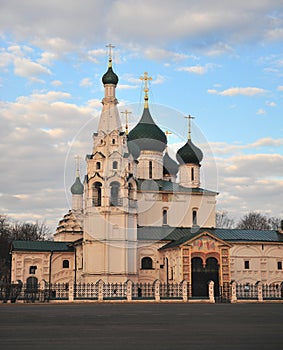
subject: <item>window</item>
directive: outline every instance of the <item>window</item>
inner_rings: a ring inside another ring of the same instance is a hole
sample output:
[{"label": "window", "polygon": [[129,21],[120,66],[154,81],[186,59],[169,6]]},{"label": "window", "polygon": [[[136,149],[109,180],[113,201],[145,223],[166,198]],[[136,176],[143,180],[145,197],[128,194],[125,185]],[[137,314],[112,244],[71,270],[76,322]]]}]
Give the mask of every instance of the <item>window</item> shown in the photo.
[{"label": "window", "polygon": [[144,257],[143,259],[142,257],[141,264],[141,269],[152,269],[153,267],[152,268],[153,264],[152,259],[149,257]]},{"label": "window", "polygon": [[119,206],[120,204],[119,196],[120,188],[120,184],[117,182],[113,182],[109,185],[111,186],[111,190],[110,205],[113,206]]},{"label": "window", "polygon": [[152,176],[152,172],[153,168],[152,165],[152,161],[149,161],[149,177],[151,180]]},{"label": "window", "polygon": [[282,270],[282,261],[277,261],[277,268],[278,270]]},{"label": "window", "polygon": [[130,182],[128,185],[128,198],[131,200],[135,199],[134,198],[134,191],[133,186]]},{"label": "window", "polygon": [[63,260],[63,264],[62,267],[65,268],[69,268],[69,260]]},{"label": "window", "polygon": [[92,187],[92,205],[95,206],[101,206],[102,190],[101,192],[102,184],[99,182],[95,182]]},{"label": "window", "polygon": [[115,139],[112,139],[112,143],[114,146],[115,142]]},{"label": "window", "polygon": [[96,170],[100,170],[101,168],[101,164],[102,163],[98,162],[96,164]]},{"label": "window", "polygon": [[247,260],[245,260],[244,263],[244,267],[245,269],[249,269],[250,267],[250,262]]},{"label": "window", "polygon": [[30,266],[29,269],[29,274],[35,274],[37,269],[37,266]]},{"label": "window", "polygon": [[194,181],[194,168],[191,168],[191,181]]},{"label": "window", "polygon": [[192,212],[192,221],[193,225],[197,225],[197,210],[194,209]]},{"label": "window", "polygon": [[118,169],[118,162],[117,161],[113,161],[112,166],[113,169]]},{"label": "window", "polygon": [[168,210],[167,209],[163,209],[162,215],[163,219],[163,225],[167,225],[168,223]]}]

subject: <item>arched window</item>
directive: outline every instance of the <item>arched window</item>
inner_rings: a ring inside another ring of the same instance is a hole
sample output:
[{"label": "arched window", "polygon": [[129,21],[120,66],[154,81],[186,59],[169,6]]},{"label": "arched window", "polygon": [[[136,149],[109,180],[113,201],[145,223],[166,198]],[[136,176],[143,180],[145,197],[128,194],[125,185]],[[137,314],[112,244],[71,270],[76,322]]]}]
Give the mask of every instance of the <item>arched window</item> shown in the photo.
[{"label": "arched window", "polygon": [[69,268],[69,260],[63,260],[63,262],[62,267],[65,268]]},{"label": "arched window", "polygon": [[191,168],[191,181],[194,181],[194,168]]},{"label": "arched window", "polygon": [[117,206],[121,205],[119,195],[120,189],[120,185],[119,183],[115,181],[110,184],[111,188],[110,201],[110,205],[113,206]]},{"label": "arched window", "polygon": [[115,139],[113,137],[112,142],[113,146],[115,143]]},{"label": "arched window", "polygon": [[101,163],[100,162],[96,162],[96,170],[100,170],[101,168]]},{"label": "arched window", "polygon": [[133,186],[130,182],[128,185],[128,198],[131,200],[135,199],[134,198],[134,191]]},{"label": "arched window", "polygon": [[152,176],[152,169],[153,171],[152,161],[149,161],[149,177],[151,180]]},{"label": "arched window", "polygon": [[193,225],[197,225],[197,211],[195,208],[192,212],[192,221]]},{"label": "arched window", "polygon": [[153,267],[153,262],[151,258],[149,257],[144,257],[143,259],[142,257],[141,264],[141,269],[152,269]]},{"label": "arched window", "polygon": [[117,161],[113,161],[112,166],[113,169],[118,169],[118,162]]},{"label": "arched window", "polygon": [[101,206],[101,201],[102,193],[101,189],[102,185],[100,182],[95,182],[92,187],[92,205],[95,206]]},{"label": "arched window", "polygon": [[167,225],[168,223],[168,209],[164,208],[166,209],[163,209],[162,213],[163,221],[163,225]]}]

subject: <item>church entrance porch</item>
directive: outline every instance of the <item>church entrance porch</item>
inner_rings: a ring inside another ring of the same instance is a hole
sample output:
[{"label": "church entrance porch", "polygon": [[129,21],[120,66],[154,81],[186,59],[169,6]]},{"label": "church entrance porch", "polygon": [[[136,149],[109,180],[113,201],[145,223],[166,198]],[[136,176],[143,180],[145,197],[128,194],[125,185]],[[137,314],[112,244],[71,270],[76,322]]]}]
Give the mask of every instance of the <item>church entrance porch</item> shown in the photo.
[{"label": "church entrance porch", "polygon": [[216,297],[219,296],[219,265],[217,259],[211,258],[206,259],[204,264],[202,259],[198,257],[193,258],[191,263],[192,267],[192,297],[208,297],[208,283],[213,280],[214,284],[214,294]]}]

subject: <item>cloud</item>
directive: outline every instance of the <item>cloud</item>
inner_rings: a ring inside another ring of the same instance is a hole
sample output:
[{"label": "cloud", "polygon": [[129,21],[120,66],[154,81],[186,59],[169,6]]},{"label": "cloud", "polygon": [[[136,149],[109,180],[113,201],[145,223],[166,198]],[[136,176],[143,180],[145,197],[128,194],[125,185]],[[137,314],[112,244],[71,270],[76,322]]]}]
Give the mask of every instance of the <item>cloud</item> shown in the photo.
[{"label": "cloud", "polygon": [[266,101],[266,105],[270,107],[276,107],[277,105],[275,102],[271,101]]},{"label": "cloud", "polygon": [[15,74],[24,77],[28,78],[32,78],[39,75],[46,74],[50,75],[51,71],[45,67],[38,63],[34,62],[31,61],[25,58],[19,58],[15,59],[14,64],[15,65],[14,70]]},{"label": "cloud", "polygon": [[266,114],[266,110],[265,110],[261,108],[262,109],[258,109],[256,113],[257,115],[261,115]]},{"label": "cloud", "polygon": [[120,83],[117,87],[118,91],[119,89],[121,90],[136,89],[140,86],[136,85],[122,84],[121,84]]},{"label": "cloud", "polygon": [[188,55],[175,52],[160,48],[154,47],[149,47],[144,50],[143,53],[146,58],[154,60],[171,61],[178,61],[183,60],[189,57]]},{"label": "cloud", "polygon": [[93,85],[92,80],[91,82],[90,78],[83,78],[80,82],[80,86],[83,87],[89,87]]},{"label": "cloud", "polygon": [[283,91],[283,86],[279,86],[278,85],[277,90],[282,91]]},{"label": "cloud", "polygon": [[191,73],[196,74],[202,75],[207,73],[208,71],[213,69],[216,66],[213,64],[207,64],[203,66],[200,65],[192,66],[181,67],[176,70],[181,71],[183,71]]},{"label": "cloud", "polygon": [[59,80],[53,80],[51,83],[51,85],[57,87],[62,86],[62,82]]},{"label": "cloud", "polygon": [[[11,32],[13,36],[22,39],[33,38],[50,52],[59,51],[57,47],[67,49],[70,42],[78,46],[87,42],[92,44],[111,41],[127,45],[139,42],[143,47],[147,42],[147,46],[154,47],[158,44],[164,48],[171,43],[182,43],[184,48],[191,46],[198,47],[205,50],[211,55],[229,52],[232,45],[236,43],[249,42],[252,38],[256,41],[282,41],[282,22],[280,15],[283,6],[280,0],[249,2],[242,0],[233,3],[216,0],[212,2],[207,0],[197,2],[181,0],[177,2],[166,0],[157,0],[151,3],[149,12],[148,4],[142,1],[124,0],[111,1],[93,0],[83,0],[79,3],[74,3],[68,8],[69,2],[65,0],[58,2],[52,0],[47,3],[37,2],[24,3],[19,1],[15,7],[14,1],[4,2],[1,7],[0,22],[0,30],[4,33]],[[160,58],[164,53],[154,54]],[[239,27],[239,19],[241,19],[241,24]]]},{"label": "cloud", "polygon": [[250,96],[259,95],[263,94],[267,92],[267,90],[261,88],[253,87],[233,87],[222,91],[218,91],[215,89],[208,89],[207,92],[211,94],[215,94],[225,96],[234,96],[239,95]]},{"label": "cloud", "polygon": [[283,157],[278,154],[260,154],[258,155],[250,155],[232,156],[227,159],[220,158],[216,160],[218,171],[219,194],[217,208],[225,208],[234,218],[239,218],[250,211],[258,211],[272,216],[281,217],[282,211],[280,206],[283,184],[282,168],[283,166]]}]

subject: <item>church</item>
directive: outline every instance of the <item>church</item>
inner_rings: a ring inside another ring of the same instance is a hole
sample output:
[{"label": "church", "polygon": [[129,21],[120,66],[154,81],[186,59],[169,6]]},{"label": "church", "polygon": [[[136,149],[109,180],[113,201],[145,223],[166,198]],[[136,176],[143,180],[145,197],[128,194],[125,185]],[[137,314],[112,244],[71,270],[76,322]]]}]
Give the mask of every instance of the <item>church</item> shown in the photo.
[{"label": "church", "polygon": [[257,283],[280,284],[283,280],[283,230],[245,230],[216,228],[216,205],[217,191],[201,188],[200,177],[203,152],[193,143],[189,127],[188,139],[177,152],[176,157],[177,162],[170,157],[167,148],[167,135],[155,122],[150,110],[148,82],[150,78],[146,72],[142,78],[144,86],[144,108],[139,121],[129,132],[128,125],[123,129],[117,105],[116,88],[119,80],[112,66],[112,57],[110,52],[107,71],[102,78],[104,93],[98,129],[93,134],[93,142],[90,154],[86,155],[87,170],[83,182],[78,168],[71,190],[72,198],[72,207],[59,222],[53,241],[14,241],[12,247],[12,264],[11,281],[45,281],[49,283],[95,283],[100,280],[109,283],[123,283],[127,281],[152,283],[157,280],[166,283],[187,281],[190,286],[189,293],[195,297],[207,295],[207,285],[210,280],[214,281],[215,290],[234,281],[241,283]]}]

